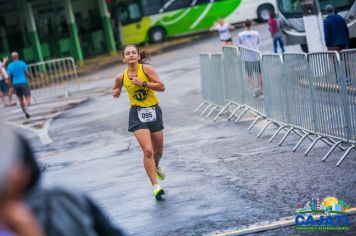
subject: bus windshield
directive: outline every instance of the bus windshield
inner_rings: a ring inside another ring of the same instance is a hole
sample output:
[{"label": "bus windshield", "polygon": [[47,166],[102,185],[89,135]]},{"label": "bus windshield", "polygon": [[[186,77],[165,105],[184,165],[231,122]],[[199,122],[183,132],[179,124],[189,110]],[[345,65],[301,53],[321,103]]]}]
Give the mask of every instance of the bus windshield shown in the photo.
[{"label": "bus windshield", "polygon": [[[302,14],[302,5],[301,7],[302,0],[278,0],[278,6],[281,13],[286,16],[291,15],[297,16],[301,16]],[[333,5],[336,10],[337,11],[348,10],[351,6],[353,4],[354,0],[336,0],[338,1],[332,0],[319,0],[320,8],[322,12],[324,11],[325,7],[329,4]]]}]

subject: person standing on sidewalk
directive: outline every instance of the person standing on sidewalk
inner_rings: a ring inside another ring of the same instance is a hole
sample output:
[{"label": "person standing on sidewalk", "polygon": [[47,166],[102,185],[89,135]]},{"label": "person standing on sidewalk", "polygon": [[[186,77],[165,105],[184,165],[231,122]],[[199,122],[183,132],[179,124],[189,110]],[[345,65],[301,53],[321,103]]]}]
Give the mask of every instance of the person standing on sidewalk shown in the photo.
[{"label": "person standing on sidewalk", "polygon": [[221,18],[219,18],[216,24],[213,25],[210,29],[210,31],[218,31],[222,46],[229,45],[233,45],[232,34],[231,36],[230,30],[234,30],[235,28],[234,26],[226,22]]},{"label": "person standing on sidewalk", "polygon": [[270,18],[268,22],[269,28],[270,33],[271,31],[272,40],[273,38],[274,53],[278,53],[278,45],[277,45],[278,43],[280,47],[283,54],[285,52],[284,43],[282,38],[281,23],[277,18],[276,20],[276,14],[273,12],[270,13]]},{"label": "person standing on sidewalk", "polygon": [[[8,80],[8,75],[5,68],[8,58],[6,57],[4,57],[2,62],[0,62],[0,97],[4,106],[4,107],[16,105],[16,103],[12,102],[12,90],[10,90],[7,84]],[[8,101],[7,103],[5,99],[6,95],[8,97]]]},{"label": "person standing on sidewalk", "polygon": [[327,47],[329,51],[336,51],[340,52],[343,49],[347,49],[349,46],[350,41],[349,40],[349,31],[345,19],[341,16],[335,13],[334,7],[330,4],[325,7],[325,11],[327,15],[327,17],[324,22],[324,26],[325,42]]},{"label": "person standing on sidewalk", "polygon": [[153,187],[153,194],[159,200],[165,191],[158,185],[157,178],[163,180],[165,176],[163,169],[159,164],[163,151],[163,120],[161,108],[158,106],[159,101],[155,95],[155,91],[161,92],[165,92],[165,86],[155,71],[152,66],[140,63],[145,59],[136,46],[132,45],[127,45],[123,51],[123,61],[128,65],[123,73],[119,74],[116,78],[112,93],[114,98],[119,98],[123,85],[127,91],[131,106],[129,114],[129,124],[128,131],[133,132],[143,152],[144,158],[144,167]]},{"label": "person standing on sidewalk", "polygon": [[[32,75],[28,70],[27,64],[23,61],[19,60],[19,56],[17,52],[13,52],[12,55],[12,60],[13,60],[9,65],[7,70],[10,77],[10,84],[13,88],[17,97],[18,97],[22,110],[27,118],[30,118],[30,115],[28,111],[28,107],[30,106],[31,102],[31,95],[28,78],[33,79]],[[24,98],[25,96],[25,100],[24,102]]]}]

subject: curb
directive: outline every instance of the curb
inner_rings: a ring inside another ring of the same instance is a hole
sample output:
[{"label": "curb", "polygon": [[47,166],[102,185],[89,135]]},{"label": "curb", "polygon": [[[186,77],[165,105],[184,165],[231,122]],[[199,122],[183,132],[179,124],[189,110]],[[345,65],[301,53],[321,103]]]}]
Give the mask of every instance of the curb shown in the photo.
[{"label": "curb", "polygon": [[[174,39],[161,43],[157,44],[153,44],[146,46],[139,46],[138,48],[141,50],[147,50],[151,55],[155,55],[172,50],[180,46],[191,43],[195,40],[202,37],[200,37],[194,36],[196,37],[182,38]],[[89,74],[95,71],[108,68],[109,67],[120,64],[124,64],[123,63],[121,59],[121,55],[118,53],[117,55],[113,55],[108,57],[106,63],[102,63],[98,62],[95,64],[93,63],[92,65],[88,64],[87,66],[79,66],[77,72],[78,77],[84,76]],[[90,60],[95,62],[95,58],[91,59]],[[97,58],[98,61],[101,58]]]}]

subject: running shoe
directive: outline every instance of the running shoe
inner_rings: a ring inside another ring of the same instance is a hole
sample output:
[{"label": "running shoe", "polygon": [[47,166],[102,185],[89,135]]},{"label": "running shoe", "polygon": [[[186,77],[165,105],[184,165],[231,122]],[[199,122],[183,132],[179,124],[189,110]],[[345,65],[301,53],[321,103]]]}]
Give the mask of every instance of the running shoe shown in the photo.
[{"label": "running shoe", "polygon": [[156,199],[161,199],[163,194],[165,193],[163,189],[159,186],[157,186],[156,188],[155,186],[153,193]]},{"label": "running shoe", "polygon": [[28,108],[26,108],[22,107],[22,111],[24,112],[26,118],[29,119],[30,118],[30,114],[28,112]]},{"label": "running shoe", "polygon": [[254,97],[257,98],[260,96],[261,92],[259,89],[255,89],[254,93]]},{"label": "running shoe", "polygon": [[164,180],[165,176],[165,172],[163,168],[161,166],[157,166],[156,169],[156,175],[159,180]]}]

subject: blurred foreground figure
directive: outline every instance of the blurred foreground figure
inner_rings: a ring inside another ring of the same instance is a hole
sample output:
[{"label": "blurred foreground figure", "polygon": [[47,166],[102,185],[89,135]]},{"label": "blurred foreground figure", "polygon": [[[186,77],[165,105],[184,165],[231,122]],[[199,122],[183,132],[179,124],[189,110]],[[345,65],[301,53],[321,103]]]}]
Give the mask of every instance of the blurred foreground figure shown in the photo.
[{"label": "blurred foreground figure", "polygon": [[0,236],[10,236],[14,235],[23,236],[39,236],[44,235],[35,216],[21,198],[21,194],[24,190],[26,183],[25,177],[27,173],[23,172],[25,168],[23,161],[19,159],[22,154],[20,149],[18,149],[19,141],[14,133],[7,127],[0,123]]},{"label": "blurred foreground figure", "polygon": [[[41,173],[29,143],[20,135],[12,133],[14,140],[9,147],[5,147],[0,139],[1,160],[0,177],[0,185],[2,190],[0,193],[1,202],[6,203],[0,205],[1,210],[9,213],[6,209],[8,207],[18,207],[14,210],[10,210],[10,219],[6,214],[0,218],[0,224],[5,226],[3,231],[0,230],[0,236],[13,235],[11,232],[15,233],[14,235],[29,235],[68,236],[96,236],[100,235],[105,236],[117,236],[124,235],[122,231],[114,227],[98,206],[89,198],[83,194],[59,188],[46,189],[41,186],[40,181]],[[16,227],[12,227],[12,222],[8,223],[11,218],[11,214],[17,214],[19,220],[15,219]],[[12,151],[3,152],[5,148],[12,149]],[[21,231],[22,227],[26,230],[26,234]],[[16,202],[15,206],[12,206],[11,202]],[[30,235],[30,229],[34,232]],[[1,129],[1,135],[4,130]],[[7,139],[6,135],[3,139]],[[43,230],[44,234],[40,231]]]}]

